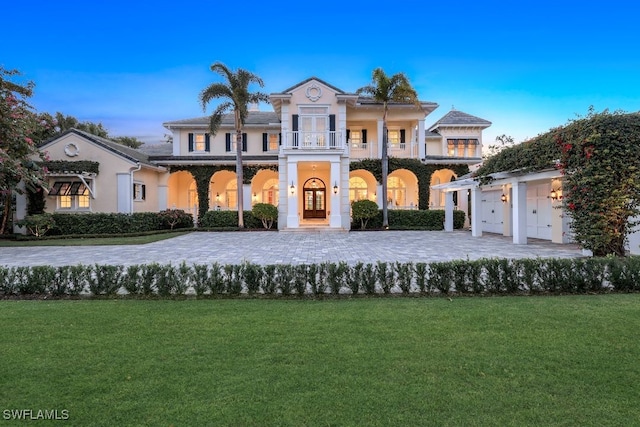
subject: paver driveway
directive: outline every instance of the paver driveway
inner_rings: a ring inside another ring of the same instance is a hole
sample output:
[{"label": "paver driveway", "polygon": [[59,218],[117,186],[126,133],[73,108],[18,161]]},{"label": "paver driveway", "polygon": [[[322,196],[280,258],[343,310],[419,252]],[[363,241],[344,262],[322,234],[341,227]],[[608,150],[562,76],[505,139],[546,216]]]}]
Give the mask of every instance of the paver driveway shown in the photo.
[{"label": "paver driveway", "polygon": [[429,262],[459,259],[473,259],[497,257],[506,258],[521,258],[552,257],[565,258],[582,256],[581,252],[575,245],[559,245],[544,241],[532,241],[527,245],[513,245],[510,238],[496,235],[485,235],[480,238],[472,237],[469,231],[366,231],[321,233],[317,232],[292,232],[252,231],[248,232],[196,232],[161,241],[143,245],[119,246],[29,247],[0,248],[0,265],[9,266],[100,264],[114,264],[127,265],[153,262],[178,264],[184,261],[190,264],[202,264],[216,262],[223,264],[240,263],[246,261],[259,264],[289,263],[293,264],[347,261],[350,265],[358,262],[371,263],[378,261],[396,262]]}]

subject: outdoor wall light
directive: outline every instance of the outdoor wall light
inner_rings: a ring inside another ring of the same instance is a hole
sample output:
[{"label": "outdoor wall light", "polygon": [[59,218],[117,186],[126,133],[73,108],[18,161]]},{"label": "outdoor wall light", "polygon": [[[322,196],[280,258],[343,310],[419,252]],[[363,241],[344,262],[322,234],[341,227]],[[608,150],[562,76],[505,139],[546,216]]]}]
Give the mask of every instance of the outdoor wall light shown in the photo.
[{"label": "outdoor wall light", "polygon": [[216,201],[219,202],[220,200],[220,194],[218,193],[216,193]]},{"label": "outdoor wall light", "polygon": [[562,199],[562,195],[561,190],[557,190],[553,189],[552,190],[550,194],[550,198],[555,201],[556,200],[560,200]]},{"label": "outdoor wall light", "polygon": [[501,201],[504,203],[508,202],[507,201],[507,196],[504,194],[502,194],[501,197]]},{"label": "outdoor wall light", "polygon": [[334,194],[337,194],[338,192],[338,187],[337,182],[334,182],[333,190]]},{"label": "outdoor wall light", "polygon": [[292,196],[295,192],[295,186],[292,180],[290,187],[290,192]]}]

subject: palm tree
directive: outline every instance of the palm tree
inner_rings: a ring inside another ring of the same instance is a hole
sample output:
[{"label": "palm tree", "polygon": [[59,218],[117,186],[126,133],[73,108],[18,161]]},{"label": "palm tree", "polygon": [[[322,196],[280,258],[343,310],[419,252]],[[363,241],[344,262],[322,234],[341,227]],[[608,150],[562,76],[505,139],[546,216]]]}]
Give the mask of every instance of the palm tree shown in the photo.
[{"label": "palm tree", "polygon": [[387,230],[389,226],[388,219],[388,195],[387,197],[388,159],[387,120],[389,103],[395,102],[400,103],[409,103],[420,106],[416,91],[411,85],[408,79],[404,73],[397,73],[389,77],[382,68],[376,68],[372,74],[372,84],[359,88],[355,93],[368,95],[376,102],[383,104],[383,138],[381,158],[382,166],[382,188],[383,228]]},{"label": "palm tree", "polygon": [[269,102],[268,95],[260,92],[249,92],[248,86],[253,83],[257,84],[261,87],[265,87],[262,79],[256,75],[243,69],[231,70],[221,62],[217,62],[211,65],[210,69],[224,78],[225,82],[213,83],[203,90],[199,96],[202,107],[205,111],[209,102],[214,99],[223,99],[211,115],[209,128],[212,135],[216,134],[220,126],[224,113],[233,110],[236,135],[236,164],[237,186],[238,228],[244,228],[243,209],[243,198],[242,129],[248,114],[248,105],[252,103]]}]

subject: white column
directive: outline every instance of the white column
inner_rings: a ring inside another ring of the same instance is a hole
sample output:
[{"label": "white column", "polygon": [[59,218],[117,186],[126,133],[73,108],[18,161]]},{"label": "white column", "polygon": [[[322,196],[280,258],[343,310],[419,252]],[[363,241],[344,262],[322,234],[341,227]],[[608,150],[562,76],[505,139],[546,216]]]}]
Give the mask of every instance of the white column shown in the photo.
[{"label": "white column", "polygon": [[252,198],[251,185],[249,184],[243,184],[243,207],[245,211],[250,211],[252,207]]},{"label": "white column", "polygon": [[453,220],[454,202],[453,198],[454,192],[448,190],[445,194],[445,214],[444,231],[448,232],[452,232],[454,228],[453,227]]},{"label": "white column", "polygon": [[383,121],[378,119],[377,124],[378,145],[378,151],[376,157],[377,158],[381,158],[382,154],[383,134]]},{"label": "white column", "polygon": [[503,203],[503,216],[502,214],[503,222],[503,236],[512,236],[512,226],[513,196],[511,192],[511,188],[505,185],[502,189],[502,194],[505,194],[507,197],[507,202]]},{"label": "white column", "polygon": [[[299,226],[298,206],[301,194],[300,186],[298,180],[298,165],[296,161],[291,161],[290,158],[287,162],[287,183],[286,187],[287,197],[287,228],[298,228]],[[291,186],[293,182],[295,189],[291,194]]]},{"label": "white column", "polygon": [[482,237],[482,206],[481,202],[482,192],[479,187],[471,188],[471,219],[472,237]]},{"label": "white column", "polygon": [[465,219],[463,227],[468,228],[470,224],[468,216],[468,209],[469,205],[468,200],[468,191],[470,190],[464,189],[459,191],[458,192],[458,209],[464,212],[465,214]]},{"label": "white column", "polygon": [[527,214],[526,212],[527,202],[526,198],[527,194],[527,187],[526,183],[516,183],[512,185],[512,194],[513,216],[512,222],[513,226],[513,244],[527,244]]},{"label": "white column", "polygon": [[418,153],[419,159],[424,159],[426,156],[426,144],[425,127],[425,123],[424,119],[422,120],[418,120],[417,140],[418,146]]},{"label": "white column", "polygon": [[[343,191],[345,191],[341,182],[340,165],[340,159],[336,160],[332,160],[330,166],[330,181],[328,190],[330,197],[331,204],[330,205],[331,212],[330,217],[330,227],[342,228],[340,197]],[[334,195],[334,185],[338,184],[338,193]]]}]

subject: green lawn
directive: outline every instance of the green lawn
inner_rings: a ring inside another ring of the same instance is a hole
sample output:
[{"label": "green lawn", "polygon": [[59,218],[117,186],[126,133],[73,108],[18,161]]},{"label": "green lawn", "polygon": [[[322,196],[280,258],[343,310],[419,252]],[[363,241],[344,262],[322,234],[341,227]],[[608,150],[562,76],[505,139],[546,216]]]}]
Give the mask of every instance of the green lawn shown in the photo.
[{"label": "green lawn", "polygon": [[0,301],[0,409],[68,410],[66,425],[91,426],[163,425],[302,426],[412,426],[416,425],[459,426],[640,426],[640,294],[546,297],[407,298],[370,298],[315,300],[162,300]]},{"label": "green lawn", "polygon": [[88,237],[62,238],[58,239],[54,238],[38,240],[14,240],[0,239],[0,247],[19,247],[42,246],[85,246],[108,245],[137,245],[150,243],[172,238],[192,232],[192,230],[187,231],[179,231],[148,234],[133,236],[95,237],[86,236]]}]

